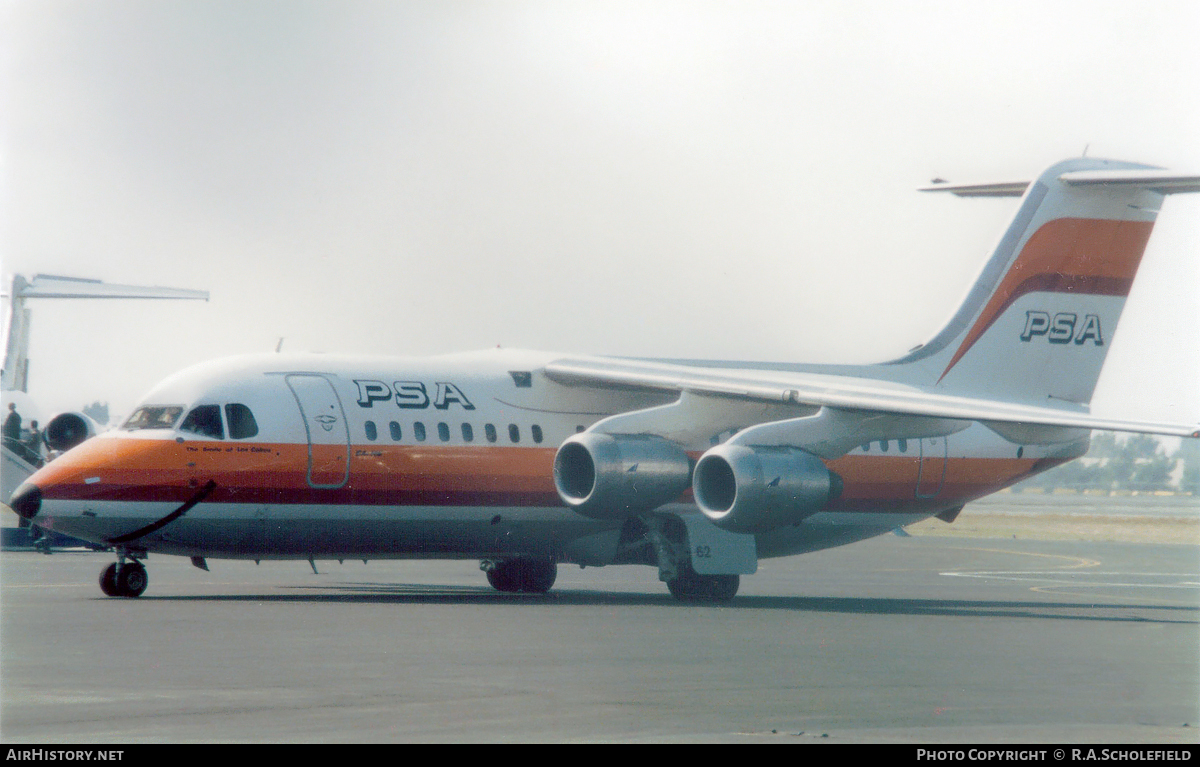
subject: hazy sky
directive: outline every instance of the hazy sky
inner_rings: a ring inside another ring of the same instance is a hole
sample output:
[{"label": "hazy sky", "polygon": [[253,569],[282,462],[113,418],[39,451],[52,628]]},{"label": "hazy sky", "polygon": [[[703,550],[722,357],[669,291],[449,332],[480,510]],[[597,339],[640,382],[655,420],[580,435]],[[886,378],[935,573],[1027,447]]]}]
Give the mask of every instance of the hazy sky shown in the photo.
[{"label": "hazy sky", "polygon": [[[410,355],[506,346],[631,355],[848,362],[888,359],[929,338],[955,309],[1016,205],[1013,200],[962,200],[914,192],[934,176],[963,181],[1029,179],[1055,161],[1082,153],[1200,171],[1200,2],[1055,2],[440,2],[68,1],[4,2],[0,115],[4,274],[51,273],[212,291],[210,303],[34,302],[31,390],[47,414],[99,399],[123,413],[159,379],[191,363],[227,354],[284,349]],[[1092,408],[1113,417],[1200,421],[1200,194],[1167,200]]]}]

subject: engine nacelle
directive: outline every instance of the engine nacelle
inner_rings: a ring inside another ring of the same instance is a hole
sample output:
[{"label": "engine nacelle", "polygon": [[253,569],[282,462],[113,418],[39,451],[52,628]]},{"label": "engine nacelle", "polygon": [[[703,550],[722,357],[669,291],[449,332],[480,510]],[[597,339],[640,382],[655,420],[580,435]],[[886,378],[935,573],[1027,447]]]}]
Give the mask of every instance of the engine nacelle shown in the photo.
[{"label": "engine nacelle", "polygon": [[568,438],[557,451],[554,466],[555,485],[562,500],[576,511],[586,516],[605,519],[625,517],[652,509],[675,500],[687,489],[691,478],[691,462],[684,450],[666,439],[650,435],[616,435],[586,431]]},{"label": "engine nacelle", "polygon": [[98,433],[99,429],[97,424],[85,414],[74,412],[67,412],[53,416],[42,432],[43,441],[52,449],[59,451],[66,451],[78,445]]},{"label": "engine nacelle", "polygon": [[754,447],[726,444],[712,448],[703,455],[696,465],[693,481],[693,491],[698,507],[716,525],[733,533],[763,532],[780,526],[797,523],[822,509],[841,494],[843,483],[838,475],[828,470],[819,458],[798,448],[788,447]]}]

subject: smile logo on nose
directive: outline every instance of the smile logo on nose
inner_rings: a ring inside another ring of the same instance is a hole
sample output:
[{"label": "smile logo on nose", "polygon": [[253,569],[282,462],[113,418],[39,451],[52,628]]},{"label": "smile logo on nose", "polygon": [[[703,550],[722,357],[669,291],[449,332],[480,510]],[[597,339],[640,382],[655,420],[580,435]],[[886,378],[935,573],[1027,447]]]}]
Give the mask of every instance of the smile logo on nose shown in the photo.
[{"label": "smile logo on nose", "polygon": [[337,421],[336,417],[328,415],[321,415],[316,417],[313,419],[320,423],[323,429],[328,432],[333,430],[333,426]]}]

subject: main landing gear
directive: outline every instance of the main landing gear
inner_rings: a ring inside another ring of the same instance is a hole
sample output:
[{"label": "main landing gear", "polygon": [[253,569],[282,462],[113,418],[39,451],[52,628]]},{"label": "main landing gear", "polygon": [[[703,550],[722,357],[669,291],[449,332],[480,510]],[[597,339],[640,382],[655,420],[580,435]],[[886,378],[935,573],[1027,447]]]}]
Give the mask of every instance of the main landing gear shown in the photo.
[{"label": "main landing gear", "polygon": [[133,559],[127,561],[123,555],[118,562],[110,565],[102,571],[99,581],[102,592],[107,596],[135,598],[141,596],[148,586],[148,577],[145,566]]},{"label": "main landing gear", "polygon": [[695,572],[690,563],[677,565],[677,576],[666,581],[669,592],[678,600],[685,602],[725,602],[733,599],[740,585],[740,575],[701,575]]},{"label": "main landing gear", "polygon": [[710,602],[726,602],[733,599],[740,587],[740,576],[736,574],[700,574],[693,568],[686,528],[678,517],[663,515],[648,514],[637,519],[641,524],[640,534],[651,544],[658,568],[660,581],[665,582],[671,595],[680,601],[689,603]]},{"label": "main landing gear", "polygon": [[544,593],[550,590],[556,580],[557,566],[554,560],[549,558],[520,557],[501,561],[484,560],[479,567],[486,572],[490,585],[499,591],[511,593]]}]

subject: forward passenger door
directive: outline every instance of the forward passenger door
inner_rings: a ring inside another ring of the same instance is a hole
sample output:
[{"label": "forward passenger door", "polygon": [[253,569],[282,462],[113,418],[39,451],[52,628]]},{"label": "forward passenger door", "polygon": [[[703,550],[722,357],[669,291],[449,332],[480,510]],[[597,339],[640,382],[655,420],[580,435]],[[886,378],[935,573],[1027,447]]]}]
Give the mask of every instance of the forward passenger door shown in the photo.
[{"label": "forward passenger door", "polygon": [[323,376],[307,374],[293,374],[286,377],[288,385],[294,395],[305,427],[308,443],[308,459],[307,482],[310,487],[331,489],[342,487],[348,481],[350,447],[347,420],[341,403],[331,383]]}]

